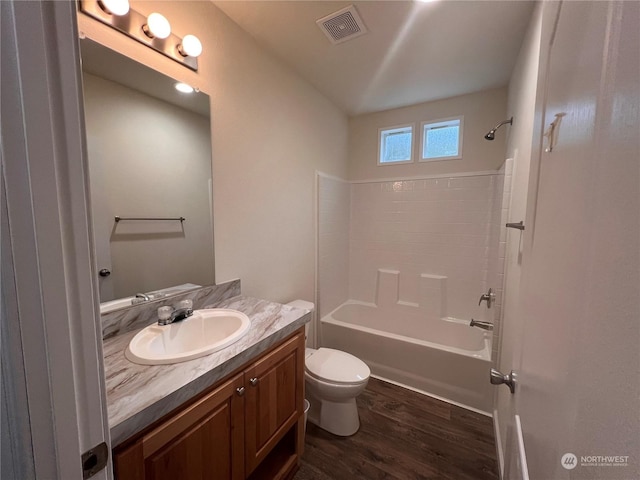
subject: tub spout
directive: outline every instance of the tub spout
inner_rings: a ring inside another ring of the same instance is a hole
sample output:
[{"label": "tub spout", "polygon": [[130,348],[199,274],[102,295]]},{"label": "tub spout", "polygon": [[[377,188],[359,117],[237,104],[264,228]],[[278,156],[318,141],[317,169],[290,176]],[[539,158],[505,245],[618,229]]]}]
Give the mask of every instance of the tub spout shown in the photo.
[{"label": "tub spout", "polygon": [[491,322],[477,321],[471,318],[470,325],[472,327],[477,327],[485,330],[492,331],[494,327],[494,326]]}]

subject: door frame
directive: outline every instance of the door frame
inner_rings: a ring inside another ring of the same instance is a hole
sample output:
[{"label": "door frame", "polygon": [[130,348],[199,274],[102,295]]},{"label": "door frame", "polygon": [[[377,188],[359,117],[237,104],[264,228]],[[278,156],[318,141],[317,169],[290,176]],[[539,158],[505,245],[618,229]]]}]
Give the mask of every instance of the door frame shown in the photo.
[{"label": "door frame", "polygon": [[[19,345],[13,345],[25,362],[22,366],[26,401],[10,414],[25,420],[20,433],[31,440],[32,452],[26,452],[15,442],[13,456],[26,455],[32,457],[35,478],[82,479],[81,453],[103,442],[110,448],[96,270],[90,218],[87,163],[76,9],[75,2],[34,2],[2,1],[2,180],[5,188],[8,235],[8,252],[2,251],[2,295],[7,314],[1,321],[19,340]],[[92,478],[113,479],[110,459],[106,467]],[[7,389],[15,390],[17,385],[9,384]]]},{"label": "door frame", "polygon": [[[531,126],[529,132],[521,137],[530,143],[530,148],[526,197],[526,205],[524,215],[525,230],[508,240],[512,242],[518,241],[522,257],[518,274],[518,289],[510,291],[508,284],[509,280],[509,260],[505,260],[504,282],[501,315],[501,330],[496,367],[506,373],[511,369],[518,372],[521,360],[521,349],[525,327],[523,320],[524,316],[520,299],[521,278],[527,267],[527,259],[532,248],[535,228],[535,211],[537,199],[540,162],[543,149],[547,75],[550,49],[554,36],[563,0],[542,2],[535,7],[531,21],[539,21],[538,59]],[[504,386],[495,388],[493,404],[494,410],[493,422],[500,478],[505,478],[514,459],[512,452],[504,451],[512,448],[522,450],[517,426],[518,400],[518,388],[513,395],[505,394]],[[508,336],[517,342],[513,347],[513,356],[506,365],[503,355],[504,341]],[[510,197],[513,199],[517,165],[514,157]],[[508,404],[500,405],[498,396],[510,399]],[[511,336],[505,335],[505,328],[514,329]],[[510,114],[517,118],[519,112],[511,110]],[[513,151],[521,150],[523,146],[515,145]],[[511,313],[511,318],[505,318],[505,313]],[[520,459],[521,463],[526,465],[526,459]],[[501,438],[501,430],[507,434]],[[525,451],[518,451],[520,455],[525,455]],[[503,429],[498,425],[504,422]],[[514,217],[508,221],[515,221]]]}]

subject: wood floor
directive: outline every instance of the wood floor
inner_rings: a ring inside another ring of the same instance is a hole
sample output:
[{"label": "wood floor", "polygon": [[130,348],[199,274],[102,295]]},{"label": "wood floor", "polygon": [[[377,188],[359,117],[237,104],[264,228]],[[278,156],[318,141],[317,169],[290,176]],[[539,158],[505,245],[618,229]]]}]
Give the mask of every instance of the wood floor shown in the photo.
[{"label": "wood floor", "polygon": [[375,379],[371,378],[366,390],[357,400],[361,423],[360,431],[352,437],[344,438],[334,436],[308,422],[305,449],[300,468],[293,480],[399,479],[480,480],[498,478],[492,422],[490,418]]}]

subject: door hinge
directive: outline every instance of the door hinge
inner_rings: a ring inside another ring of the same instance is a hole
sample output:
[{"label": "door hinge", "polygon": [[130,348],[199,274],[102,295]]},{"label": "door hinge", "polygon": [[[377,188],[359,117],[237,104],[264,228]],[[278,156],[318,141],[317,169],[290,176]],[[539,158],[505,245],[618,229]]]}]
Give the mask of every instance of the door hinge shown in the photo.
[{"label": "door hinge", "polygon": [[109,456],[109,450],[106,443],[104,442],[83,453],[81,458],[83,471],[83,479],[85,480],[93,476],[106,467]]}]

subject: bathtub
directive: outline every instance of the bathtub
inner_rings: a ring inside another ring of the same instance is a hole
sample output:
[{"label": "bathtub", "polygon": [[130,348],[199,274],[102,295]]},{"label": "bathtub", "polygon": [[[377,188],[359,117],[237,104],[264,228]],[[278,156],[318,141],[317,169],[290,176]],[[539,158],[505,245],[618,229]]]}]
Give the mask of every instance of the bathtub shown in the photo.
[{"label": "bathtub", "polygon": [[321,342],[323,346],[348,352],[363,360],[370,368],[374,376],[414,389],[457,405],[487,414],[492,410],[493,389],[489,381],[489,373],[491,366],[491,334],[470,326],[461,320],[428,318],[419,308],[397,304],[390,308],[379,308],[372,304],[350,300],[321,319]]}]

